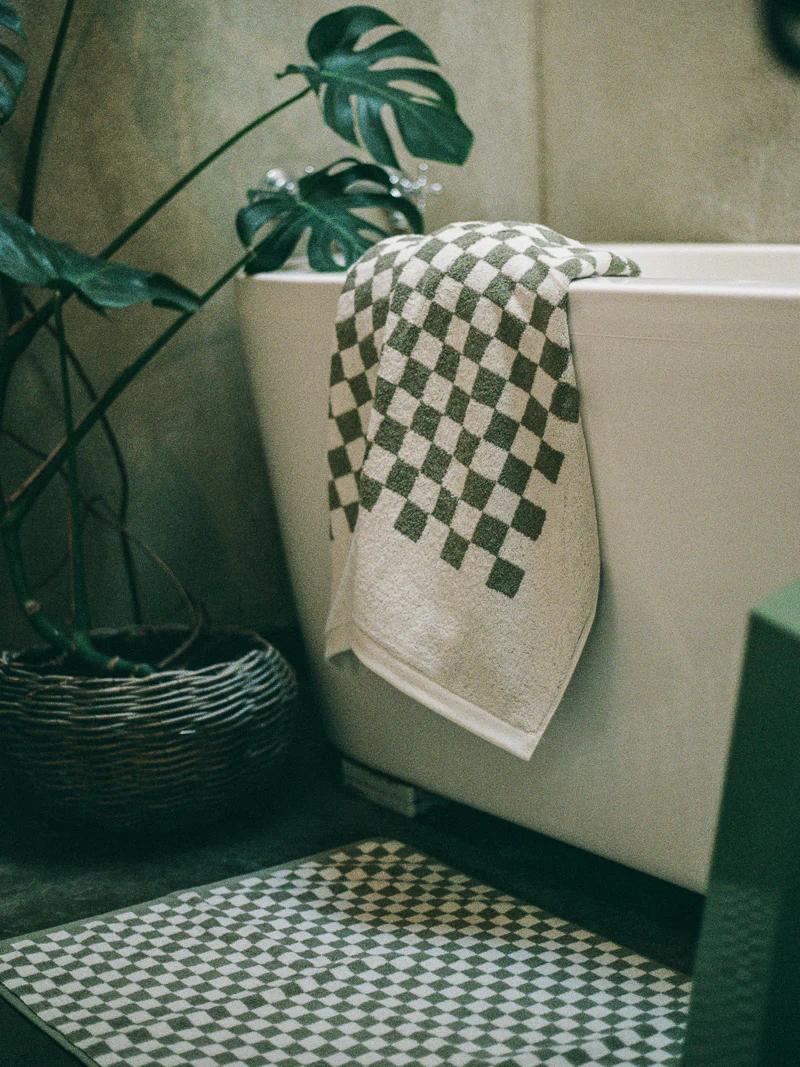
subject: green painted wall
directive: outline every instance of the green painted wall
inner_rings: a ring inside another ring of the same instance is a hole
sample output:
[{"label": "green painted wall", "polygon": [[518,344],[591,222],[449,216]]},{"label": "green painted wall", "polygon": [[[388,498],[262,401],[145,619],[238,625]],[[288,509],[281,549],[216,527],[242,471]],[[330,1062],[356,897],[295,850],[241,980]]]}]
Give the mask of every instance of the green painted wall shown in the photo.
[{"label": "green painted wall", "polygon": [[551,225],[587,238],[683,241],[800,242],[800,139],[796,136],[800,111],[800,77],[787,74],[769,54],[759,32],[757,0],[597,0],[545,0],[543,7],[543,90],[544,210]]}]

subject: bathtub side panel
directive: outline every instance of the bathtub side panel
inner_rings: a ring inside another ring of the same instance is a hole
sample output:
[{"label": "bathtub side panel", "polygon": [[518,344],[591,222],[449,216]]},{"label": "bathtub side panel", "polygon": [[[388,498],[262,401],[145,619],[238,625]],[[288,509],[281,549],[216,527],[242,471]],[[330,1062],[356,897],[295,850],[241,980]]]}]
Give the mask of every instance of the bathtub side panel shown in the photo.
[{"label": "bathtub side panel", "polygon": [[[653,311],[649,296],[620,330],[621,311],[607,310],[604,293],[574,293],[571,319],[604,548],[604,572],[597,620],[565,699],[529,764],[499,751],[403,696],[354,662],[333,668],[322,661],[323,631],[329,593],[325,435],[327,378],[337,286],[329,279],[306,284],[243,280],[238,287],[244,337],[299,613],[326,702],[332,737],[341,750],[361,761],[418,785],[691,888],[705,886],[733,707],[746,613],[751,603],[800,572],[800,476],[793,458],[800,441],[790,398],[800,391],[799,361],[781,334],[759,355],[769,308],[737,309],[741,321],[720,318],[721,341],[653,335]],[[720,316],[719,307],[687,307],[666,310],[665,323]]]}]

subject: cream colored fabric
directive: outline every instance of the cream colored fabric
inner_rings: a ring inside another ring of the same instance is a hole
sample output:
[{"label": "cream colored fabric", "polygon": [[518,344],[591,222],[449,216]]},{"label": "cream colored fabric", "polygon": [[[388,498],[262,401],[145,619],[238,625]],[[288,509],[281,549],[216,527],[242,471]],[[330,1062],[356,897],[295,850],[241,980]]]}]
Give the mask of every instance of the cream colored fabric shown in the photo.
[{"label": "cream colored fabric", "polygon": [[599,549],[593,496],[568,335],[566,302],[569,280],[594,274],[637,274],[636,264],[608,252],[594,251],[536,224],[458,223],[429,236],[399,236],[373,247],[348,273],[336,316],[338,348],[332,360],[329,456],[334,595],[327,628],[327,656],[352,651],[362,663],[425,706],[523,759],[531,756],[572,675],[593,620],[599,581]]}]

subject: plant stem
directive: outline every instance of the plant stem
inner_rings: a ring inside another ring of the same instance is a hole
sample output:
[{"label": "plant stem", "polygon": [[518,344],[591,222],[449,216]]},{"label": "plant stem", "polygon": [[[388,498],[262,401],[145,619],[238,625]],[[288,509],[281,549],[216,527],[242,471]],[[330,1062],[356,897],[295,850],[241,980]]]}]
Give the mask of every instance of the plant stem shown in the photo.
[{"label": "plant stem", "polygon": [[74,428],[74,417],[69,362],[66,350],[67,345],[62,312],[60,307],[56,314],[56,328],[58,337],[62,395],[67,445],[66,452],[66,467],[69,501],[69,545],[74,627],[76,640],[87,641],[91,623],[86,583],[83,544],[83,509],[79,481],[76,445],[69,444]]},{"label": "plant stem", "polygon": [[[197,632],[204,622],[204,615],[174,571],[150,546],[130,530],[121,526],[118,516],[102,496],[82,499],[84,510],[103,523],[128,538],[166,577],[171,583],[184,603],[188,614],[192,620],[192,632]],[[46,454],[15,432],[7,429],[2,433],[26,453],[40,460],[46,459]],[[70,560],[68,554],[48,575],[36,585],[48,584]],[[166,663],[175,658],[175,651],[167,659],[159,662],[159,669]],[[58,475],[67,480],[63,470]]]},{"label": "plant stem", "polygon": [[41,327],[49,320],[63,296],[50,300],[23,319],[17,321],[8,332],[0,348],[0,427],[2,427],[7,396],[12,373],[17,360],[30,345]]},{"label": "plant stem", "polygon": [[149,664],[132,662],[116,656],[109,657],[91,647],[78,648],[76,643],[47,617],[40,602],[32,595],[25,568],[20,538],[19,528],[14,526],[1,526],[0,531],[15,595],[34,631],[49,645],[67,654],[78,653],[85,663],[107,672],[128,676],[145,677],[155,672]]},{"label": "plant stem", "polygon": [[[61,19],[39,95],[24,163],[17,212],[25,221],[32,222],[39,169],[52,95],[76,0],[66,0]],[[10,324],[19,320],[24,312],[20,285],[5,277],[1,284]]]},{"label": "plant stem", "polygon": [[[120,498],[116,514],[122,559],[131,603],[131,613],[135,625],[142,625],[143,615],[135,564],[127,526],[130,498],[130,484],[125,459],[119,442],[107,417],[104,417],[99,421],[117,469],[120,485]],[[92,381],[79,358],[70,345],[64,340],[66,353],[72,367],[91,403],[97,402],[98,394]],[[46,327],[58,341],[57,332],[49,322]],[[27,297],[25,301],[27,309],[33,308]]]},{"label": "plant stem", "polygon": [[[189,311],[177,317],[143,352],[118,374],[98,400],[68,435],[51,451],[46,460],[41,463],[8,499],[6,512],[0,523],[15,525],[21,522],[24,517],[63,464],[69,448],[77,446],[105,414],[116,399],[149,363],[197,312]],[[208,288],[200,297],[198,309],[206,305],[220,289],[232,279],[251,257],[252,252],[248,251]]]},{"label": "plant stem", "polygon": [[25,221],[32,222],[37,183],[44,139],[53,91],[71,20],[77,0],[66,0],[60,23],[40,92],[35,113],[27,152],[24,163],[20,195],[17,212]]},{"label": "plant stem", "polygon": [[165,206],[192,181],[217,159],[242,139],[269,119],[308,94],[312,89],[308,86],[280,103],[243,127],[202,160],[175,183],[134,220],[97,255],[110,257],[132,238],[147,222]]},{"label": "plant stem", "polygon": [[[311,92],[311,87],[307,87],[277,105],[243,127],[189,171],[134,220],[98,254],[109,257],[130,240],[153,216],[170,202],[176,195],[226,151],[269,119]],[[41,327],[51,318],[59,304],[65,303],[69,296],[59,295],[50,299],[20,323],[17,330],[8,336],[0,347],[0,426],[2,422],[3,412],[10,377],[17,359],[29,346]]]},{"label": "plant stem", "polygon": [[32,594],[25,569],[19,529],[12,526],[2,526],[0,530],[14,592],[17,599],[34,631],[47,643],[67,653],[74,651],[74,645],[70,638],[48,619],[43,610],[41,603]]}]

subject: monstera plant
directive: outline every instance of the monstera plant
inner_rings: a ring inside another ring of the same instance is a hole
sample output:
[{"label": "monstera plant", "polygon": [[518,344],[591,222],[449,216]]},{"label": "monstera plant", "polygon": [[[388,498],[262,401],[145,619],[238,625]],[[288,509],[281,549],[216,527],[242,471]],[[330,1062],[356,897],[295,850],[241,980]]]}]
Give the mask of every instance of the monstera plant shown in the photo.
[{"label": "monstera plant", "polygon": [[[0,208],[0,287],[7,323],[0,346],[0,447],[11,441],[30,458],[30,473],[16,486],[6,484],[8,465],[0,461],[0,538],[14,596],[40,641],[38,649],[0,654],[0,755],[50,807],[107,825],[222,808],[221,800],[250,781],[263,782],[264,772],[289,746],[293,676],[278,652],[257,635],[239,633],[225,646],[180,583],[193,623],[179,628],[144,627],[134,556],[137,547],[177,582],[169,568],[128,527],[129,484],[123,453],[108,418],[109,410],[171,340],[239,272],[269,271],[282,265],[304,238],[312,269],[335,270],[354,262],[371,243],[389,234],[384,220],[401,218],[413,232],[423,227],[419,209],[397,193],[397,158],[386,119],[390,113],[406,150],[419,159],[464,163],[473,137],[458,115],[454,94],[427,45],[385,13],[369,6],[351,6],[322,17],[308,34],[309,61],[290,65],[276,77],[302,79],[305,85],[240,128],[153,201],[103,249],[87,251],[44,234],[33,225],[37,180],[57,74],[78,0],[65,0],[34,114],[16,205]],[[305,175],[290,191],[254,188],[235,220],[244,252],[198,295],[163,273],[112,259],[168,203],[230,148],[303,98],[315,95],[325,124],[375,162],[349,156]],[[134,305],[149,304],[173,313],[161,332],[106,382],[96,386],[70,342],[64,308],[72,300],[109,319]],[[47,607],[31,581],[23,538],[43,494],[56,482],[64,486],[68,553],[64,559],[72,607],[57,613]],[[131,596],[131,618],[109,633],[93,629],[85,547],[89,513],[115,529]],[[8,414],[27,405],[20,364],[34,355],[52,364],[62,410],[53,418],[61,440],[49,449],[18,434]],[[12,2],[0,2],[0,125],[11,119],[26,76],[24,27]],[[95,430],[104,434],[119,472],[119,507],[83,490],[84,442]]]},{"label": "monstera plant", "polygon": [[[0,209],[0,273],[7,314],[7,331],[0,347],[0,434],[11,402],[17,364],[43,330],[53,335],[59,362],[64,433],[61,442],[45,455],[33,443],[17,440],[33,458],[31,473],[16,487],[0,486],[0,533],[16,598],[40,639],[95,672],[147,676],[157,665],[98,650],[93,638],[82,545],[87,507],[80,486],[80,446],[97,426],[106,434],[126,482],[122,454],[106,415],[126,388],[183,327],[239,271],[271,271],[285,262],[304,234],[308,235],[307,253],[313,270],[336,270],[353,262],[369,245],[389,233],[377,219],[399,211],[410,230],[420,231],[423,219],[412,201],[397,196],[387,168],[399,163],[386,121],[390,114],[406,150],[416,158],[462,164],[470,151],[473,136],[458,114],[454,91],[437,69],[437,58],[422,40],[384,12],[369,6],[351,6],[322,17],[307,35],[309,62],[290,64],[277,78],[301,78],[307,84],[242,127],[161,195],[99,252],[89,253],[46,236],[31,224],[45,129],[58,68],[78,0],[66,0],[36,108],[16,211]],[[112,257],[166,205],[228,149],[310,93],[317,95],[323,121],[346,141],[373,157],[375,163],[346,157],[302,177],[294,193],[253,189],[235,221],[245,252],[198,296],[162,273],[123,264]],[[73,297],[104,315],[143,302],[180,313],[101,390],[90,381],[79,357],[70,345],[62,309]],[[69,619],[53,619],[30,589],[20,535],[36,501],[56,477],[62,479],[69,493],[69,562],[73,610]],[[24,30],[13,4],[0,0],[0,26],[13,46],[0,44],[0,122],[10,119],[25,81]],[[140,610],[125,515],[126,499],[117,523],[136,617]]]}]

